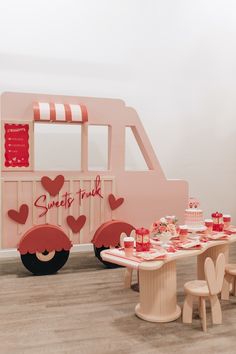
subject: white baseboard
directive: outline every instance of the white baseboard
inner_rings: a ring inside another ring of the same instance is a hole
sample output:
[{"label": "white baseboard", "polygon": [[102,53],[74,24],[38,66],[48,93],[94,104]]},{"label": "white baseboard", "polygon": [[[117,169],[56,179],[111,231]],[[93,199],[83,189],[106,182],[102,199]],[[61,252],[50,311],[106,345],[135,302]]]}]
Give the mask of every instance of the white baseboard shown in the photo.
[{"label": "white baseboard", "polygon": [[[17,249],[3,249],[5,250],[0,250],[0,259],[5,258],[14,258],[19,257],[19,251],[18,253]],[[93,244],[82,244],[80,245],[75,245],[71,248],[71,252],[73,253],[78,252],[86,252],[93,251]]]},{"label": "white baseboard", "polygon": [[71,252],[87,252],[92,251],[94,250],[93,246],[94,245],[90,243],[88,244],[74,245],[71,250]]}]

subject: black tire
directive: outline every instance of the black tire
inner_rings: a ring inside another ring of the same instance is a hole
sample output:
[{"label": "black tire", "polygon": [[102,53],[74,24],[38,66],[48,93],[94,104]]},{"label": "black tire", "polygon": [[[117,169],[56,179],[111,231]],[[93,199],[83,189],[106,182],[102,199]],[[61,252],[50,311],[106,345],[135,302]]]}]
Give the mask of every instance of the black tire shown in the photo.
[{"label": "black tire", "polygon": [[28,270],[35,275],[47,275],[56,273],[58,270],[62,268],[67,261],[69,256],[70,251],[60,250],[62,251],[57,252],[56,250],[54,257],[48,261],[40,261],[37,257],[35,253],[33,254],[28,253],[24,255],[21,255],[21,259],[23,264],[27,270]]},{"label": "black tire", "polygon": [[94,251],[96,258],[106,266],[106,268],[113,269],[122,267],[122,266],[112,263],[104,261],[101,256],[100,253],[104,250],[110,249],[107,247],[103,247],[97,248],[94,244]]}]

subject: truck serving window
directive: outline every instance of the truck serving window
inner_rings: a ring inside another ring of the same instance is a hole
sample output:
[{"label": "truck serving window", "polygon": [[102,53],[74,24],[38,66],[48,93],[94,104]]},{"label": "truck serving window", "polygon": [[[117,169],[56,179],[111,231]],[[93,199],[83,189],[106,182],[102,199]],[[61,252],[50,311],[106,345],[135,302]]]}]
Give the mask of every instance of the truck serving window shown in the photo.
[{"label": "truck serving window", "polygon": [[34,122],[34,138],[35,170],[58,171],[62,171],[69,170],[73,171],[77,170],[81,170],[81,125],[77,124],[67,124],[40,123]]}]

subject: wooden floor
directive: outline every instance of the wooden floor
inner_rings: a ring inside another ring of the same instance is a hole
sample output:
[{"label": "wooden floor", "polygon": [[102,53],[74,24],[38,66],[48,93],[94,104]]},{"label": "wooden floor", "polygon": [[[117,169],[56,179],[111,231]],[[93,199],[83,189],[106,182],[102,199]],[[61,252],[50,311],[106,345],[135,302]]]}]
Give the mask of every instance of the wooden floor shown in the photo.
[{"label": "wooden floor", "polygon": [[[172,323],[162,324],[151,323],[138,319],[134,314],[134,308],[138,300],[138,293],[132,290],[123,288],[123,269],[108,270],[103,268],[102,264],[90,253],[71,255],[67,264],[57,275],[36,277],[29,274],[23,267],[18,259],[0,261],[0,354],[29,353],[34,354],[38,353],[99,354],[161,353],[165,354],[182,353],[202,354],[215,353],[236,353],[236,298],[231,297],[229,302],[222,302],[223,316],[223,325],[211,325],[209,309],[207,314],[209,330],[206,334],[202,332],[199,320],[195,311],[193,325],[183,325],[180,319]],[[196,258],[182,260],[177,263],[178,279],[178,301],[182,306],[183,300],[183,282],[195,278]],[[232,260],[236,260],[236,246],[231,246]]]}]

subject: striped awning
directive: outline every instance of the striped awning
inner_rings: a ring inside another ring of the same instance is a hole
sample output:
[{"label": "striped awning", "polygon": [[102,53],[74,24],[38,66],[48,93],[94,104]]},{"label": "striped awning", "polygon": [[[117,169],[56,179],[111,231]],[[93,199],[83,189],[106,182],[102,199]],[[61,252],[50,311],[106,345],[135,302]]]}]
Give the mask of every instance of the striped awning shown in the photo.
[{"label": "striped awning", "polygon": [[74,104],[70,104],[50,103],[36,102],[33,107],[34,115],[34,121],[42,121],[63,122],[84,123],[88,121],[88,115],[87,110],[85,105]]}]

